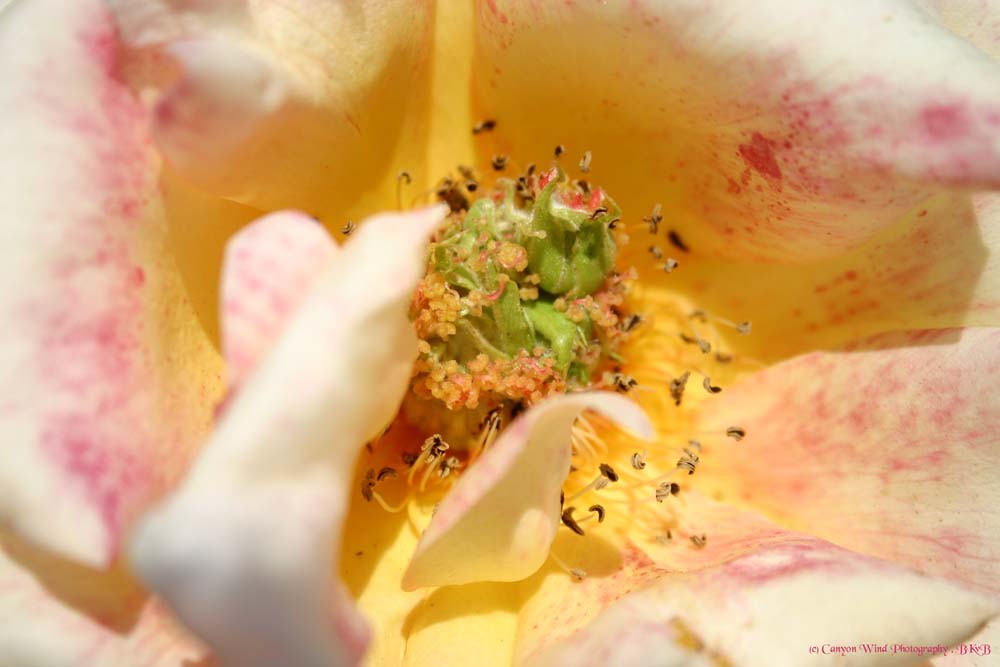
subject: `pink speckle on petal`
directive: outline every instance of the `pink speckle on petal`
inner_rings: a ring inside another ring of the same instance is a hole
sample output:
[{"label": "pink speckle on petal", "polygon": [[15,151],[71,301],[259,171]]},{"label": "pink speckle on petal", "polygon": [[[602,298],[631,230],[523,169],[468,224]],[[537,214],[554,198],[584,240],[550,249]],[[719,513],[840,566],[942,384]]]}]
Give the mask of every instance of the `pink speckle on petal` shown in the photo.
[{"label": "pink speckle on petal", "polygon": [[757,554],[753,554],[733,561],[725,566],[724,572],[727,577],[734,579],[742,585],[760,585],[777,579],[794,577],[800,574],[819,571],[828,572],[842,571],[845,566],[844,562],[834,557],[831,553],[812,544],[788,544]]},{"label": "pink speckle on petal", "polygon": [[934,104],[924,107],[920,113],[920,125],[928,138],[934,141],[949,141],[961,138],[968,132],[969,124],[967,113],[963,105],[954,103],[952,104]]},{"label": "pink speckle on petal", "polygon": [[772,142],[758,132],[754,132],[751,137],[751,143],[739,145],[739,153],[748,167],[769,178],[782,179],[782,174],[772,148]]}]

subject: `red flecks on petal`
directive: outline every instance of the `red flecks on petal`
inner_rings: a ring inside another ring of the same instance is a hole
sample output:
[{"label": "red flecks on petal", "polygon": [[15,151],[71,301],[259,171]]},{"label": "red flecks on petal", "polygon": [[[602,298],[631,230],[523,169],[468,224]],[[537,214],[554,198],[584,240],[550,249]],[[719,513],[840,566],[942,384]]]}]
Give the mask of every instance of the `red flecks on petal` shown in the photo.
[{"label": "red flecks on petal", "polygon": [[487,0],[487,5],[492,14],[494,14],[500,22],[500,23],[505,24],[509,22],[509,18],[505,13],[500,11],[497,6],[495,0]]},{"label": "red flecks on petal", "polygon": [[935,104],[924,107],[920,112],[920,124],[929,139],[935,141],[951,141],[959,138],[968,132],[969,121],[967,112],[963,105],[958,103],[950,104]]},{"label": "red flecks on petal", "polygon": [[751,136],[751,143],[739,145],[739,153],[748,167],[767,177],[780,180],[782,176],[780,169],[773,152],[773,142],[766,138],[758,132],[754,132]]},{"label": "red flecks on petal", "polygon": [[[119,50],[110,18],[102,14],[85,30],[75,35],[81,55],[101,74],[92,105],[69,105],[52,98],[42,85],[27,94],[45,101],[46,120],[59,132],[70,132],[87,150],[65,155],[79,175],[65,194],[79,203],[72,214],[74,222],[63,229],[46,274],[40,276],[46,297],[23,302],[14,310],[11,325],[37,340],[37,357],[32,363],[47,394],[46,404],[40,407],[39,448],[49,463],[66,478],[67,491],[91,506],[106,528],[106,559],[115,555],[121,533],[137,503],[156,493],[171,473],[156,469],[157,445],[173,440],[174,433],[151,434],[146,418],[150,388],[159,379],[145,344],[143,291],[147,286],[147,269],[137,263],[135,238],[144,233],[144,225],[155,224],[144,218],[153,184],[142,106],[114,76]],[[38,81],[48,81],[47,72],[39,71]]]},{"label": "red flecks on petal", "polygon": [[82,493],[95,507],[106,529],[108,538],[107,557],[110,561],[118,550],[121,530],[126,520],[127,504],[143,488],[154,482],[152,471],[131,453],[128,442],[113,441],[113,436],[102,428],[100,417],[67,414],[58,419],[50,419],[41,436],[41,447],[62,468],[74,482],[80,484]]}]

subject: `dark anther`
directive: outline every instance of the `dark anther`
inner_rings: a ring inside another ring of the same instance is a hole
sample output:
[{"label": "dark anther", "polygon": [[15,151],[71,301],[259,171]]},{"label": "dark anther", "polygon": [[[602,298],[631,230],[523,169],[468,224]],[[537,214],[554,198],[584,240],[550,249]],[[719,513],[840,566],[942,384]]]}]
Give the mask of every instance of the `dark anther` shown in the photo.
[{"label": "dark anther", "polygon": [[364,499],[369,502],[373,499],[373,489],[375,485],[375,474],[373,469],[369,469],[361,482],[361,492]]},{"label": "dark anther", "polygon": [[624,319],[619,326],[620,330],[626,333],[630,332],[636,328],[642,321],[642,316],[638,314],[632,314]]},{"label": "dark anther", "polygon": [[484,132],[492,131],[496,126],[496,121],[492,119],[486,119],[478,122],[474,125],[472,130],[473,134],[478,134]]},{"label": "dark anther", "polygon": [[669,388],[671,397],[673,398],[676,406],[681,404],[686,384],[691,374],[690,371],[685,371],[682,375],[677,378],[671,380]]},{"label": "dark anther", "polygon": [[568,507],[561,513],[561,522],[579,535],[583,536],[585,533],[572,516],[575,511],[576,507]]},{"label": "dark anther", "polygon": [[394,468],[390,467],[384,467],[377,473],[376,479],[380,482],[387,478],[397,478],[397,472]]},{"label": "dark anther", "polygon": [[662,206],[658,202],[652,209],[651,215],[644,217],[643,220],[647,223],[650,233],[654,235],[657,233],[659,224],[662,220]]},{"label": "dark anther", "polygon": [[468,199],[450,178],[445,178],[439,185],[436,191],[437,196],[448,205],[452,213],[457,213],[468,209]]},{"label": "dark anther", "polygon": [[679,235],[675,230],[669,230],[668,237],[670,241],[675,247],[683,252],[689,252],[689,248],[683,241]]},{"label": "dark anther", "polygon": [[698,346],[702,353],[706,354],[711,351],[711,344],[702,338],[690,336],[681,332],[680,337],[684,343],[693,344]]},{"label": "dark anther", "polygon": [[612,482],[616,482],[620,479],[617,473],[608,463],[602,463],[598,466],[602,475]]},{"label": "dark anther", "polygon": [[613,387],[620,393],[626,393],[637,386],[638,386],[638,382],[632,377],[619,372],[615,372],[612,378]]},{"label": "dark anther", "polygon": [[589,511],[597,514],[599,523],[602,523],[605,517],[605,511],[604,507],[598,504],[596,504],[589,507],[588,510]]}]

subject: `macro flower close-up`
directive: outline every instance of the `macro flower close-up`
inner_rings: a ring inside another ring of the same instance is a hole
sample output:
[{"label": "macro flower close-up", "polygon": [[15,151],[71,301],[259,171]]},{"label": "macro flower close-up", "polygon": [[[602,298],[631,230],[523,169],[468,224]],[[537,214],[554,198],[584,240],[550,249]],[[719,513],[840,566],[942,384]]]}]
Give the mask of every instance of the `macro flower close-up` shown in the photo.
[{"label": "macro flower close-up", "polygon": [[796,667],[808,665],[974,667],[996,664],[1000,601],[1000,5],[994,0],[9,0],[0,3],[0,211],[3,332],[0,336],[0,667],[270,667],[391,666]]}]

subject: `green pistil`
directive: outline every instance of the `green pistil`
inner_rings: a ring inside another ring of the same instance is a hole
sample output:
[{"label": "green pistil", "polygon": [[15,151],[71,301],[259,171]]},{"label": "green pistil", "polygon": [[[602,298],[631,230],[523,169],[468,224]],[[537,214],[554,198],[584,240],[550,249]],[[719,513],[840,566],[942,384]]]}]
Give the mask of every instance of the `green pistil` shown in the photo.
[{"label": "green pistil", "polygon": [[[559,202],[555,195],[560,179],[554,179],[539,194],[532,211],[530,227],[535,234],[526,238],[530,269],[539,275],[541,287],[551,295],[567,295],[578,297],[594,293],[604,281],[613,268],[617,250],[609,225],[611,221],[619,218],[620,210],[610,198],[602,195],[599,207],[607,211],[594,216],[591,212],[576,209]],[[544,232],[544,237],[537,236],[537,232]],[[583,194],[572,193],[582,198]]]},{"label": "green pistil", "polygon": [[474,305],[462,309],[455,324],[457,332],[446,340],[428,340],[439,361],[454,359],[462,364],[482,353],[492,358],[511,358],[523,350],[531,352],[541,349],[555,357],[556,365],[565,379],[586,384],[596,362],[593,354],[585,355],[589,346],[601,342],[593,339],[594,328],[588,313],[571,320],[564,302],[595,294],[613,269],[617,249],[610,227],[621,212],[612,200],[599,191],[588,193],[568,184],[563,174],[555,170],[542,177],[550,179],[532,200],[509,179],[500,180],[492,197],[476,200],[462,219],[457,216],[432,246],[429,270],[441,274],[451,288]]}]

